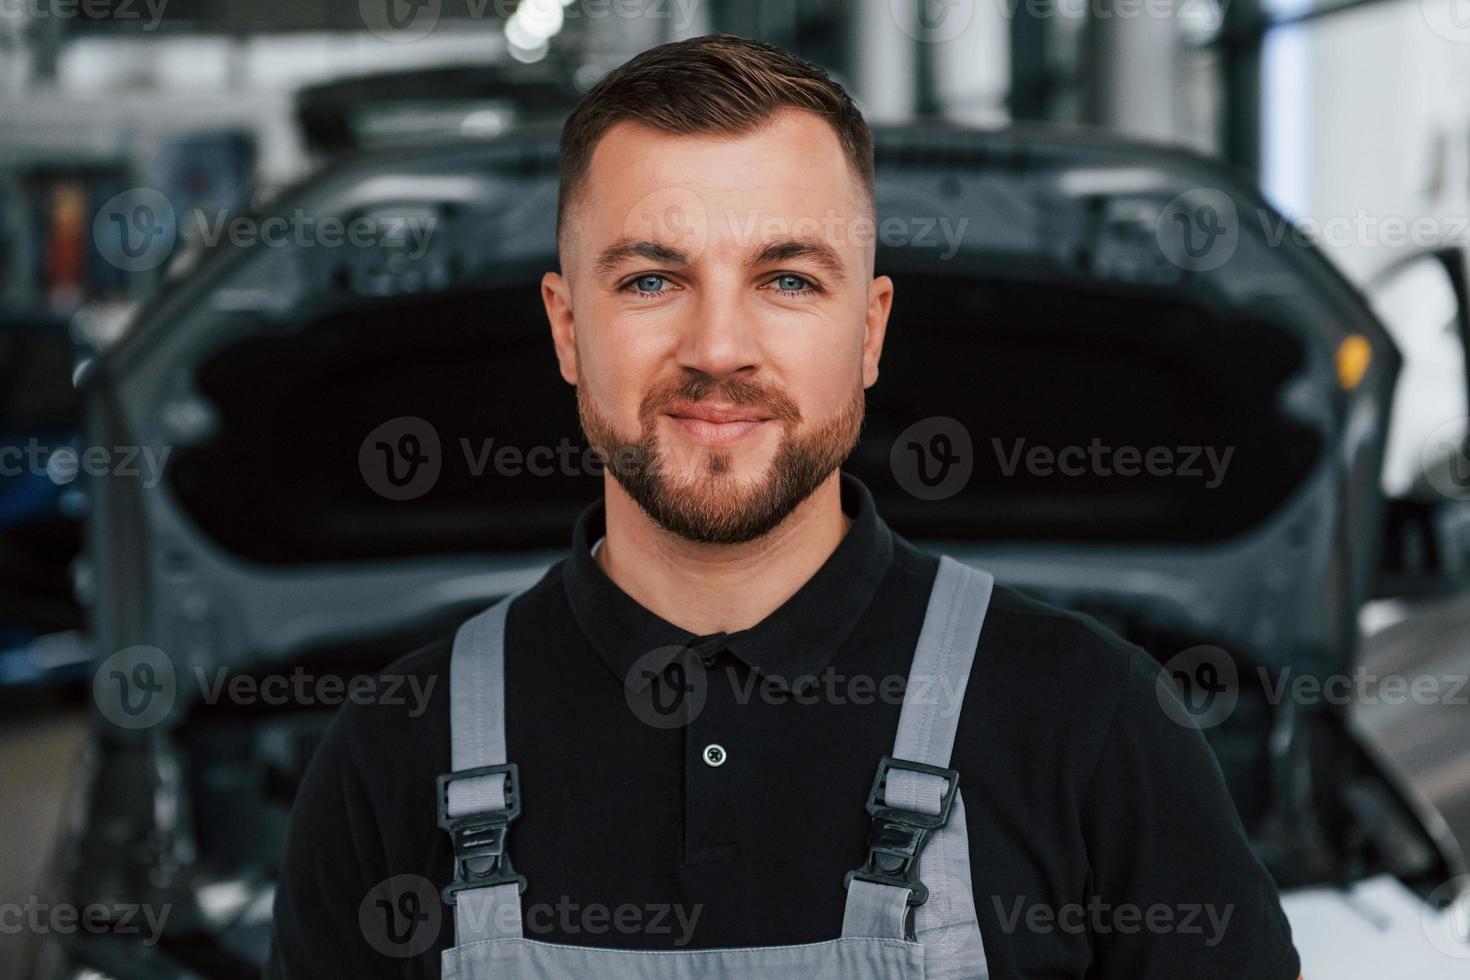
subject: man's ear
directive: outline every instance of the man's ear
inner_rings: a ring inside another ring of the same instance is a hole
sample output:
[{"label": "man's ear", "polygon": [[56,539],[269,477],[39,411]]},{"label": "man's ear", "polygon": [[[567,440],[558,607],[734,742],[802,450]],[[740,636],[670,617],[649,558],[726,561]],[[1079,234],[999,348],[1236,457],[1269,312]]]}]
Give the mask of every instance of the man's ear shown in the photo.
[{"label": "man's ear", "polygon": [[541,283],[541,293],[549,323],[562,377],[573,386],[578,383],[578,372],[574,322],[568,284],[562,276],[555,272],[546,272]]},{"label": "man's ear", "polygon": [[894,286],[891,278],[885,275],[874,278],[869,286],[865,332],[862,349],[862,376],[864,388],[871,387],[877,380],[878,368],[894,293]]}]

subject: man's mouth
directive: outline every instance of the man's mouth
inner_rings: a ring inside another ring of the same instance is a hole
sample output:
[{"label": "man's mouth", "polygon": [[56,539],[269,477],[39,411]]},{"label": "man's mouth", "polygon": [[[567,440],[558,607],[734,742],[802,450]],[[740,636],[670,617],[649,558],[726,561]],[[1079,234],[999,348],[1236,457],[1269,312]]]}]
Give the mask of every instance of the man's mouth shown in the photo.
[{"label": "man's mouth", "polygon": [[697,442],[708,445],[727,445],[738,441],[773,419],[771,415],[755,407],[707,402],[676,402],[666,408],[664,413],[678,427]]}]

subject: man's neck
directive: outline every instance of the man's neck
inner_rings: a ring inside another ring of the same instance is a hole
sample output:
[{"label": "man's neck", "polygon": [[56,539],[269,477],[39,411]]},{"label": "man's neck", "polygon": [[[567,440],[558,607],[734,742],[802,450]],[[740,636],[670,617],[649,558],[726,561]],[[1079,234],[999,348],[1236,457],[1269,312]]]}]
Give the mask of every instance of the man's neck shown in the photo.
[{"label": "man's neck", "polygon": [[605,476],[605,539],[594,557],[610,579],[639,604],[668,622],[698,635],[739,631],[755,625],[793,596],[823,565],[843,539],[852,521],[841,510],[839,471],[835,471],[775,529],[755,541],[737,545],[701,544],[679,537],[656,525],[610,476]]}]

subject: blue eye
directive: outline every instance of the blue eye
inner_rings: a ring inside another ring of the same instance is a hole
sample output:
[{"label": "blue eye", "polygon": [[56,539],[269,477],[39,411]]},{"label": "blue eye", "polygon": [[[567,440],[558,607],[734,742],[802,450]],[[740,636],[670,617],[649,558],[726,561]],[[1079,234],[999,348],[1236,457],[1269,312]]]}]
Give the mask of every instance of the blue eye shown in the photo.
[{"label": "blue eye", "polygon": [[783,295],[805,295],[809,292],[816,292],[816,288],[806,276],[799,276],[789,272],[785,272],[771,280],[778,291]]},{"label": "blue eye", "polygon": [[662,292],[667,280],[663,276],[655,274],[640,275],[628,283],[639,293],[655,295]]}]

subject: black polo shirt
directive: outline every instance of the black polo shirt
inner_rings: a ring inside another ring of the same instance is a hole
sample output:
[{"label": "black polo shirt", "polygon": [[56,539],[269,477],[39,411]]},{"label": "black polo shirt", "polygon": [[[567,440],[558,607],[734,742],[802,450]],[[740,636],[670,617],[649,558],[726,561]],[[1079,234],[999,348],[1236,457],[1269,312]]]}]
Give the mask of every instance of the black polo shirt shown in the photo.
[{"label": "black polo shirt", "polygon": [[[570,554],[513,604],[506,623],[507,756],[519,765],[525,813],[510,829],[508,853],[530,883],[523,896],[528,939],[633,949],[814,943],[841,935],[845,872],[861,863],[870,824],[863,805],[878,762],[893,746],[904,684],[938,561],[887,529],[862,484],[844,474],[841,499],[854,524],[831,557],[793,597],[758,625],[733,634],[696,637],[643,609],[605,576],[590,552],[604,530],[600,502],[579,518]],[[1299,964],[1272,880],[1250,851],[1213,754],[1198,731],[1175,724],[1159,705],[1156,661],[1095,623],[997,585],[982,631],[952,755],[965,800],[975,901],[993,978],[1296,978]],[[448,676],[451,642],[449,636],[387,669],[435,685],[427,702],[344,706],[315,756],[297,800],[277,897],[271,977],[438,977],[440,950],[453,943],[453,913],[432,897],[451,878],[449,837],[435,825],[435,776],[450,769]]]}]

